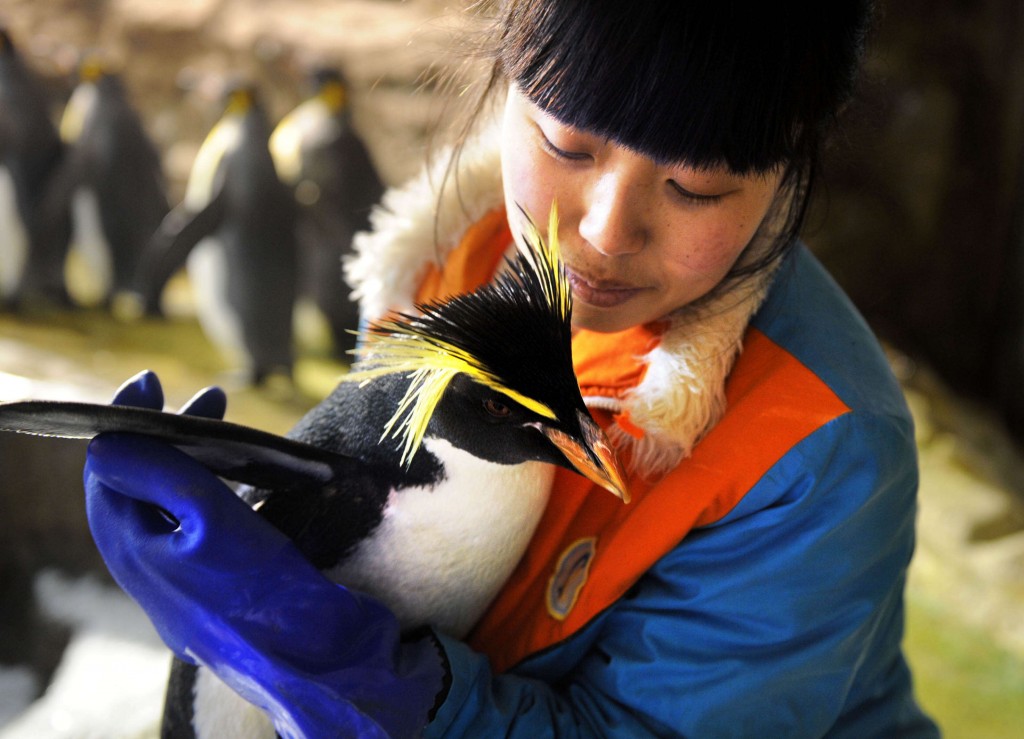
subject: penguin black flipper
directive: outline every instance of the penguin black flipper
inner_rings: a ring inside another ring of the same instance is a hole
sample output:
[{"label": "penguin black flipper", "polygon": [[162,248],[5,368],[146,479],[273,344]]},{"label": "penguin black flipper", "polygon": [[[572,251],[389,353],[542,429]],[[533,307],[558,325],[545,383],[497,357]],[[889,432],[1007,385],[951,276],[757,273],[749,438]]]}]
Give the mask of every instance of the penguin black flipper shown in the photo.
[{"label": "penguin black flipper", "polygon": [[67,213],[70,208],[71,198],[73,193],[78,185],[85,181],[85,172],[81,158],[75,155],[70,149],[55,167],[46,185],[38,206],[38,226],[43,227],[58,214]]},{"label": "penguin black flipper", "polygon": [[174,657],[171,665],[169,678],[166,690],[164,708],[159,735],[163,739],[195,739],[195,731],[193,727],[194,711],[194,693],[198,667]]},{"label": "penguin black flipper", "polygon": [[72,198],[75,192],[88,178],[85,163],[73,148],[67,148],[65,154],[54,167],[41,195],[33,223],[34,237],[37,242],[37,248],[47,255],[47,260],[54,263],[63,263],[70,245],[72,226],[71,220]]},{"label": "penguin black flipper", "polygon": [[73,304],[65,286],[64,267],[72,241],[73,225],[71,210],[71,199],[76,187],[84,178],[81,162],[72,156],[70,150],[65,148],[59,161],[54,164],[47,182],[43,184],[30,223],[32,250],[25,280],[23,292],[29,296],[36,294],[56,304],[69,307]]},{"label": "penguin black flipper", "polygon": [[135,290],[141,300],[147,314],[158,315],[160,298],[163,289],[174,273],[183,267],[190,252],[202,239],[216,231],[222,224],[226,210],[226,199],[225,190],[222,186],[215,195],[199,212],[182,204],[172,209],[163,220],[144,251],[135,280]]},{"label": "penguin black flipper", "polygon": [[106,432],[138,433],[156,437],[177,447],[219,476],[229,480],[281,493],[318,490],[330,485],[337,477],[366,473],[366,464],[350,457],[302,442],[234,423],[204,417],[172,414],[144,408],[61,401],[15,401],[0,404],[0,430],[37,435],[84,439]]}]

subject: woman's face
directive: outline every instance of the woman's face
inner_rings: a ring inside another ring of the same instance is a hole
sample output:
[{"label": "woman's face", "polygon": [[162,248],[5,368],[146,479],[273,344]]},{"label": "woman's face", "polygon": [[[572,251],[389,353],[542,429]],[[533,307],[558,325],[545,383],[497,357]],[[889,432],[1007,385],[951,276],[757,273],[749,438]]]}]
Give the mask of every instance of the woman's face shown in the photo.
[{"label": "woman's face", "polygon": [[542,227],[553,201],[557,202],[560,223],[558,237],[574,295],[573,326],[603,332],[616,332],[658,319],[708,293],[726,276],[767,213],[778,188],[782,174],[739,176],[726,169],[707,171],[680,165],[662,164],[608,140],[564,125],[531,103],[512,86],[508,95],[502,141],[502,164],[506,206],[510,215],[522,206]]}]

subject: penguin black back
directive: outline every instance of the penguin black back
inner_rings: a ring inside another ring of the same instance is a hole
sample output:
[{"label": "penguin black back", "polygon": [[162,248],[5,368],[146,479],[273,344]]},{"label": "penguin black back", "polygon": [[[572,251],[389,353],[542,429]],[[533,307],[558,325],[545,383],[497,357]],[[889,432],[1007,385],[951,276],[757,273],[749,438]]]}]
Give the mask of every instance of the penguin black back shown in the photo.
[{"label": "penguin black back", "polygon": [[44,224],[39,214],[39,207],[49,180],[65,152],[50,115],[46,92],[40,79],[24,60],[7,29],[0,27],[0,168],[0,177],[9,181],[8,189],[13,202],[0,207],[1,212],[12,221],[0,223],[0,302],[13,306],[35,298],[67,305],[68,299],[64,286],[64,263],[70,226],[70,218]]},{"label": "penguin black back", "polygon": [[419,455],[408,467],[401,465],[401,450],[392,445],[378,443],[381,431],[392,413],[394,401],[404,393],[409,383],[408,378],[392,374],[363,387],[352,383],[341,383],[328,398],[304,416],[286,436],[290,438],[358,459],[376,470],[373,478],[351,477],[306,495],[286,494],[264,489],[246,488],[241,491],[242,497],[292,540],[313,564],[321,569],[333,566],[343,559],[380,524],[388,495],[392,490],[436,484],[444,475],[438,460],[428,454]]},{"label": "penguin black back", "polygon": [[59,160],[62,150],[59,136],[49,114],[49,107],[44,88],[36,73],[27,65],[6,28],[0,27],[0,132],[4,137],[2,152],[4,156],[4,166],[9,169],[17,187],[19,206],[27,223],[30,219],[31,211],[52,169]]}]

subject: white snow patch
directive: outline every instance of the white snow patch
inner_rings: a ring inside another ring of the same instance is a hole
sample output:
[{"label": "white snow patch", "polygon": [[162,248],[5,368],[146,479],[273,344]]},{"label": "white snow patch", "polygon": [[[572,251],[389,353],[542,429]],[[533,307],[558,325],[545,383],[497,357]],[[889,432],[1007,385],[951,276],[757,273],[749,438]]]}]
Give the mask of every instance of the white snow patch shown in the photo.
[{"label": "white snow patch", "polygon": [[[40,608],[48,617],[68,625],[73,629],[73,636],[52,681],[41,698],[30,705],[16,717],[0,714],[0,722],[9,721],[0,731],[0,739],[139,739],[157,737],[170,656],[140,608],[119,590],[90,577],[72,579],[55,572],[43,572],[36,579],[35,588]],[[1,674],[0,690],[7,696],[8,679],[24,700],[29,691],[15,669]]]},{"label": "white snow patch", "polygon": [[116,636],[123,641],[139,642],[150,646],[164,648],[151,623],[140,607],[119,589],[89,575],[79,578],[72,578],[54,570],[44,570],[38,575],[34,583],[34,590],[40,610],[50,619],[71,627],[77,631],[96,631]]},{"label": "white snow patch", "polygon": [[37,693],[38,687],[37,679],[30,669],[22,667],[12,667],[8,668],[0,668],[0,727],[9,722],[28,707]]}]

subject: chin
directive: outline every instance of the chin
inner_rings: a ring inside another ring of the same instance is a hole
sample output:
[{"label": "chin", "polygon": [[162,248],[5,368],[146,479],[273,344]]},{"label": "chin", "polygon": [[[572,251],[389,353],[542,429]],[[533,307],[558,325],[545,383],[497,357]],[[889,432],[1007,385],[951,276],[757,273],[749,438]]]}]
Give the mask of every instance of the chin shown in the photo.
[{"label": "chin", "polygon": [[615,333],[624,331],[644,322],[639,320],[632,320],[613,309],[605,311],[580,310],[577,303],[573,310],[572,326],[574,330],[585,330],[600,333]]}]

